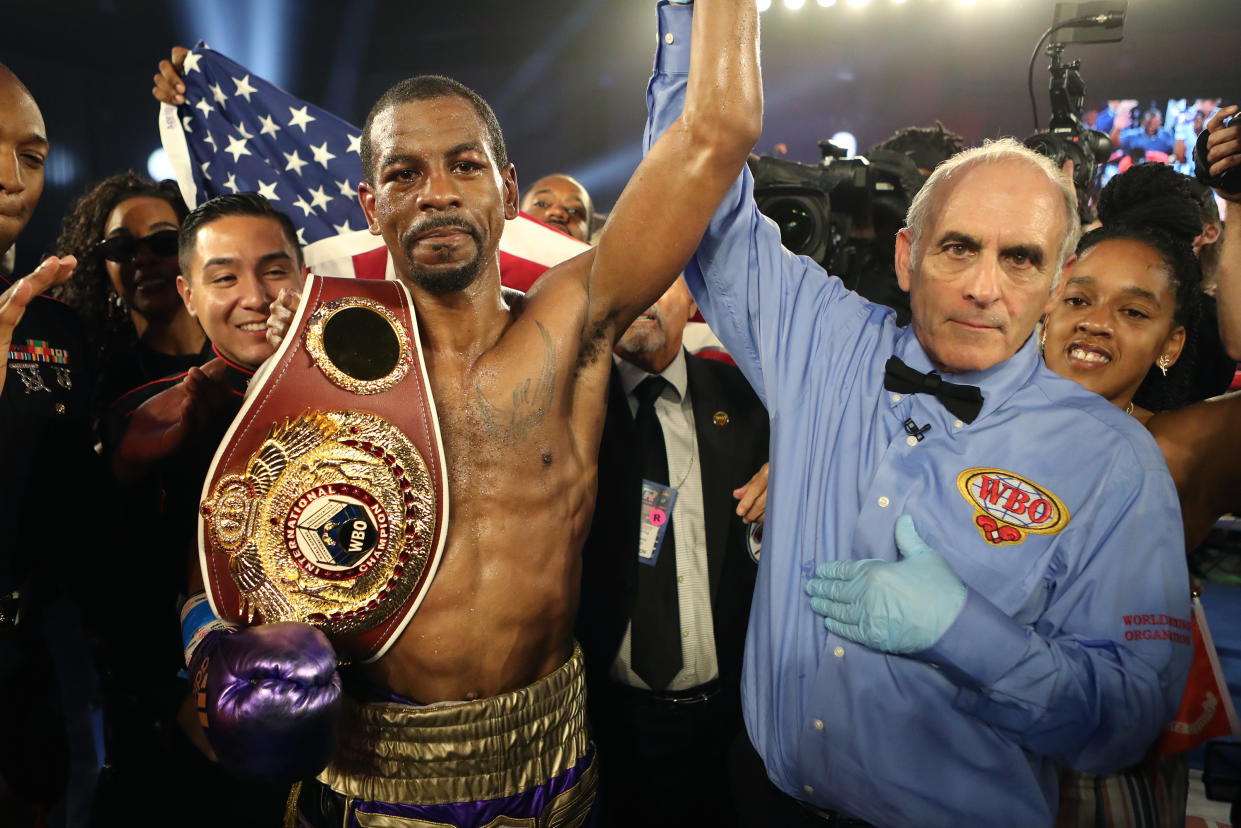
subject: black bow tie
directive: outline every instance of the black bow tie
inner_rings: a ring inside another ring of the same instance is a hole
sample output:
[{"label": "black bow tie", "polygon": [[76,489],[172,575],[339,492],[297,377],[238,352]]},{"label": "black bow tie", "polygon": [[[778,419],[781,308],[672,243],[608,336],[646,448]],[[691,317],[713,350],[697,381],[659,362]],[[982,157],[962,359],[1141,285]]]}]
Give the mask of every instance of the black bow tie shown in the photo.
[{"label": "black bow tie", "polygon": [[923,373],[908,366],[894,355],[886,362],[884,386],[887,390],[905,394],[918,393],[932,394],[956,417],[967,423],[972,423],[978,415],[983,404],[983,396],[976,386],[946,382],[935,372]]}]

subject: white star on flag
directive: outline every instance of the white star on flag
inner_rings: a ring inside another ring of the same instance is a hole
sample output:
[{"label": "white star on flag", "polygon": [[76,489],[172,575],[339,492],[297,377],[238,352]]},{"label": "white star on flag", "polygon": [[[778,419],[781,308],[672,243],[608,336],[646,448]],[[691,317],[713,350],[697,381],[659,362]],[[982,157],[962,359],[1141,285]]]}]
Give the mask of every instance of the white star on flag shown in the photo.
[{"label": "white star on flag", "polygon": [[274,180],[271,184],[267,184],[260,180],[258,183],[258,194],[271,201],[278,201],[279,199],[276,193],[276,188],[277,184]]},{"label": "white star on flag", "polygon": [[304,106],[300,108],[289,107],[291,115],[291,121],[287,124],[290,126],[299,126],[304,134],[308,124],[317,119],[307,113],[308,106]]},{"label": "white star on flag", "polygon": [[221,88],[218,84],[211,84],[209,87],[216,103],[220,105],[225,105],[227,102],[227,97]]},{"label": "white star on flag", "polygon": [[245,146],[246,142],[244,138],[229,138],[229,145],[224,151],[234,155],[234,163],[243,155],[251,155],[250,151]]},{"label": "white star on flag", "polygon": [[237,193],[239,190],[234,173],[230,172],[226,181],[225,181],[223,186],[227,188],[233,193]]},{"label": "white star on flag", "polygon": [[326,170],[329,166],[328,162],[336,157],[336,156],[328,151],[326,141],[320,146],[310,145],[314,156],[314,160],[322,165]]},{"label": "white star on flag", "polygon": [[250,100],[250,95],[257,91],[255,88],[250,85],[250,75],[245,75],[242,79],[232,78],[233,82],[236,86],[235,96],[243,96],[249,104]]},{"label": "white star on flag", "polygon": [[309,163],[300,159],[296,150],[292,153],[283,153],[287,163],[285,167],[285,171],[291,171],[295,174],[300,176],[302,167]]},{"label": "white star on flag", "polygon": [[356,191],[351,186],[348,180],[334,182],[338,188],[341,195],[351,199],[356,196]]},{"label": "white star on flag", "polygon": [[337,225],[333,225],[333,227],[337,232],[339,234],[344,234],[350,232],[348,221],[345,221],[344,223]]},{"label": "white star on flag", "polygon": [[234,125],[234,128],[243,139],[248,140],[252,139],[254,136],[248,133],[248,131],[245,126],[244,122]]},{"label": "white star on flag", "polygon": [[312,206],[305,201],[303,197],[300,194],[293,204],[304,211],[303,218],[308,217],[312,214],[313,210]]},{"label": "white star on flag", "polygon": [[204,118],[207,118],[214,109],[211,105],[207,103],[206,99],[202,97],[194,106],[202,112]]},{"label": "white star on flag", "polygon": [[203,140],[205,144],[210,144],[214,152],[218,152],[219,151],[215,141],[214,137],[208,132]]},{"label": "white star on flag", "polygon": [[275,136],[276,132],[280,130],[280,128],[276,123],[270,114],[269,114],[260,118],[260,122],[263,125],[259,135],[270,135]]},{"label": "white star on flag", "polygon": [[191,123],[194,116],[187,115],[182,118],[183,128],[185,132],[192,132]]},{"label": "white star on flag", "polygon": [[191,52],[184,57],[183,66],[183,76],[191,72],[201,72],[198,65],[202,55],[196,52]]},{"label": "white star on flag", "polygon": [[312,188],[309,192],[312,198],[311,206],[323,209],[326,213],[326,207],[333,198],[324,193],[324,188],[321,186],[316,188]]},{"label": "white star on flag", "polygon": [[204,178],[209,181],[211,180],[211,176],[208,172],[208,168],[211,162],[209,161],[201,162],[200,166],[201,172]]},{"label": "white star on flag", "polygon": [[350,134],[348,137],[349,145],[347,151],[359,154],[360,156],[360,133],[355,134]]}]

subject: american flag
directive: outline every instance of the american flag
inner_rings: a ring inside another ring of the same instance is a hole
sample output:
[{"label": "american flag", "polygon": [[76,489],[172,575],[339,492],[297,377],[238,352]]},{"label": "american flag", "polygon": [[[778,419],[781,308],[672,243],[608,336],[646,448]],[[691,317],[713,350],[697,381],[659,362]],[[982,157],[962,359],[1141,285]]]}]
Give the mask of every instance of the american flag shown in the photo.
[{"label": "american flag", "polygon": [[[186,57],[182,74],[186,103],[177,107],[161,104],[159,123],[162,142],[186,202],[191,208],[219,194],[256,191],[293,219],[309,268],[320,275],[371,278],[394,276],[383,240],[370,234],[355,192],[362,175],[359,160],[360,129],[324,110],[292,96],[201,42]],[[507,224],[500,243],[502,282],[524,291],[542,271],[587,249],[586,245],[523,214]]]}]

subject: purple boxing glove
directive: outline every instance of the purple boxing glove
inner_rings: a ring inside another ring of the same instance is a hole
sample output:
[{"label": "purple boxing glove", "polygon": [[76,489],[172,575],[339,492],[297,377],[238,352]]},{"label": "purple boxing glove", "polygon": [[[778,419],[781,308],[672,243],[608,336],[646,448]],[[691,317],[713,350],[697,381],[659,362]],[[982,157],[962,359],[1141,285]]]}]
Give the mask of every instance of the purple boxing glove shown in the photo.
[{"label": "purple boxing glove", "polygon": [[341,702],[341,686],[334,648],[318,629],[301,623],[273,623],[237,630],[212,630],[193,651],[189,671],[200,719],[222,766],[243,777],[257,777],[273,783],[286,784],[316,775],[329,762],[335,747]]}]

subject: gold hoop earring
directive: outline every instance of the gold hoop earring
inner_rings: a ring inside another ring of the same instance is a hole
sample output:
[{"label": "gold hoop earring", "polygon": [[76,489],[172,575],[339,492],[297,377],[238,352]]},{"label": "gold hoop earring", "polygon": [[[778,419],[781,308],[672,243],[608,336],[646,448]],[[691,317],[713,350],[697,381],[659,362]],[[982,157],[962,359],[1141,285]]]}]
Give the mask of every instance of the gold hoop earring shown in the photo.
[{"label": "gold hoop earring", "polygon": [[1161,371],[1163,376],[1166,377],[1171,363],[1170,358],[1165,354],[1158,359],[1157,364]]}]

